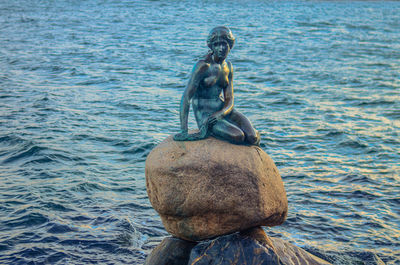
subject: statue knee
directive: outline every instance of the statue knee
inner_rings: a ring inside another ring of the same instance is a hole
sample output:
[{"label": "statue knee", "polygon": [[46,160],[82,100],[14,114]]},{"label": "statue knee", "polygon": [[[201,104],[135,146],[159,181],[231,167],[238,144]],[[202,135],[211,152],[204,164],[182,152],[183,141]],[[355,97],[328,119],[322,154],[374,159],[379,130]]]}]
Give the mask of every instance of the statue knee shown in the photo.
[{"label": "statue knee", "polygon": [[258,137],[255,135],[248,135],[247,138],[247,142],[251,144],[255,144],[258,140]]},{"label": "statue knee", "polygon": [[251,144],[252,145],[259,145],[260,141],[260,135],[258,131],[257,130],[255,134],[252,133],[247,135],[246,134],[246,139],[247,143]]}]

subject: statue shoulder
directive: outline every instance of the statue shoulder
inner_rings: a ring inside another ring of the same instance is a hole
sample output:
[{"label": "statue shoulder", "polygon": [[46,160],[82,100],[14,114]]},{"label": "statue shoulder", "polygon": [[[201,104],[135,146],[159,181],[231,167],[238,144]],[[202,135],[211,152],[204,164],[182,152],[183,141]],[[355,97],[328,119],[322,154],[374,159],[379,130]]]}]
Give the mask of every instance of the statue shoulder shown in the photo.
[{"label": "statue shoulder", "polygon": [[207,71],[209,69],[210,65],[210,64],[205,61],[205,60],[200,60],[194,65],[193,70],[192,72],[197,74],[198,73],[203,73]]}]

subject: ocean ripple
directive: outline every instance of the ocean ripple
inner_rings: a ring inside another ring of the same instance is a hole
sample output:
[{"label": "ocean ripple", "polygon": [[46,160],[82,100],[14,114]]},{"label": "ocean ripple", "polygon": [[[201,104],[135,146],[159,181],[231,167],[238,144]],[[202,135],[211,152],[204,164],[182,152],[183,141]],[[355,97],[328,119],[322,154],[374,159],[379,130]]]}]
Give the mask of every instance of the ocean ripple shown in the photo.
[{"label": "ocean ripple", "polygon": [[[289,200],[289,216],[282,226],[266,228],[268,234],[286,239],[335,264],[377,264],[377,256],[389,264],[400,264],[400,165],[400,108],[399,81],[400,57],[398,40],[400,36],[399,2],[355,1],[351,2],[313,1],[290,2],[278,1],[211,2],[205,1],[96,1],[17,1],[0,2],[0,127],[0,264],[142,264],[148,253],[168,234],[147,198],[144,171],[145,159],[152,149],[169,135],[179,131],[179,102],[195,61],[207,53],[206,36],[213,26],[228,23],[237,39],[229,58],[235,69],[235,107],[250,118],[262,137],[261,147],[272,157],[281,172]],[[196,128],[192,112],[189,118],[190,128]]]}]

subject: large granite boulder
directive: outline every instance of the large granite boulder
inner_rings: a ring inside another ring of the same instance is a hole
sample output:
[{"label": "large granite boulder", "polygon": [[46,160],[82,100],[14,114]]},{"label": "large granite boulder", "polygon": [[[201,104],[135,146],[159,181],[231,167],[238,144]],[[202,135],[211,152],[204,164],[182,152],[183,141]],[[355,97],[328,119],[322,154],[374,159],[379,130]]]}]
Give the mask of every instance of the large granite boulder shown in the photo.
[{"label": "large granite boulder", "polygon": [[250,146],[236,145],[210,137],[204,140],[188,142],[178,142],[169,137],[152,150],[147,158],[145,171],[148,196],[153,207],[158,212],[167,231],[176,237],[192,241],[202,240],[258,226],[272,226],[282,224],[286,218],[288,206],[286,195],[282,180],[274,163],[268,155],[260,148],[256,146]]}]

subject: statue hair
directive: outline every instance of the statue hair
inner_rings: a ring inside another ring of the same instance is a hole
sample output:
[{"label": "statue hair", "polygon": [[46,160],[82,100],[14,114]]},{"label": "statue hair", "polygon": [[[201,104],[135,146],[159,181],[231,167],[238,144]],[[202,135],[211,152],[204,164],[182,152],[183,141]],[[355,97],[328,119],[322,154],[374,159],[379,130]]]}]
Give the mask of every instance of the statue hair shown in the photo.
[{"label": "statue hair", "polygon": [[235,43],[235,38],[231,31],[228,27],[223,26],[219,26],[214,28],[210,31],[210,32],[207,39],[207,45],[210,49],[204,60],[207,62],[210,62],[213,54],[212,48],[212,44],[218,39],[222,39],[224,40],[228,43],[230,50],[232,49]]}]

